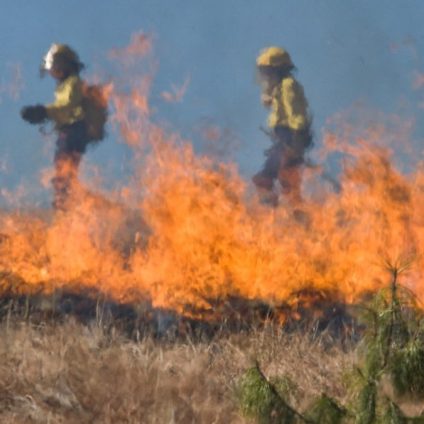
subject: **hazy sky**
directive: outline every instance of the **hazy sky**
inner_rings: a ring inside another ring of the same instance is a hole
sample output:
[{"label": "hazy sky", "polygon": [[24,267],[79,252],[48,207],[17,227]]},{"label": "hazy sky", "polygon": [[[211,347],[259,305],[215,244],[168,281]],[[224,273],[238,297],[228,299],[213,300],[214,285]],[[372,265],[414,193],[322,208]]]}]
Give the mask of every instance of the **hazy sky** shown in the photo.
[{"label": "hazy sky", "polygon": [[[51,101],[55,84],[47,78],[40,80],[38,73],[39,62],[52,42],[68,43],[78,51],[90,74],[104,64],[107,50],[128,44],[133,33],[142,31],[154,34],[154,55],[160,64],[151,94],[156,118],[166,122],[184,136],[197,140],[199,126],[207,122],[226,128],[241,141],[235,157],[242,173],[248,176],[257,170],[263,161],[262,151],[267,145],[266,136],[258,130],[266,121],[267,112],[260,104],[258,87],[255,82],[254,60],[262,46],[281,45],[289,50],[298,69],[297,77],[304,86],[314,117],[314,129],[319,143],[321,131],[327,119],[359,102],[387,113],[395,113],[415,121],[414,138],[424,139],[424,87],[419,75],[424,73],[423,53],[424,49],[424,1],[420,0],[180,0],[36,0],[0,0],[0,136],[0,188],[15,189],[19,184],[38,180],[40,171],[52,161],[53,145],[45,146],[36,128],[20,120],[19,111],[23,105]],[[87,155],[87,161],[100,164],[117,175],[123,166],[129,151],[112,136],[97,149]],[[181,103],[169,104],[161,100],[160,93],[171,88],[171,84],[181,85],[189,77],[191,82]],[[11,90],[16,65],[22,70],[23,88],[16,93]]]}]

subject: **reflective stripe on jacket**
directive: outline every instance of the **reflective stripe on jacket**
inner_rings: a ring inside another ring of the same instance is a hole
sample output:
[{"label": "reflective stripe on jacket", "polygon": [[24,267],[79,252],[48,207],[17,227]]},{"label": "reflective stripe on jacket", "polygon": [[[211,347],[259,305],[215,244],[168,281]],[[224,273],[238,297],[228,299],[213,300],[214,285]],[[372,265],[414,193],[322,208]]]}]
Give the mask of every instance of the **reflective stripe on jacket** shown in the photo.
[{"label": "reflective stripe on jacket", "polygon": [[53,103],[46,106],[48,118],[55,122],[57,128],[59,128],[65,125],[69,125],[84,119],[83,102],[83,81],[76,75],[71,75],[62,82],[57,85],[55,92],[55,100]]},{"label": "reflective stripe on jacket", "polygon": [[271,112],[268,121],[269,128],[274,128],[279,126],[286,127],[296,131],[306,129],[310,123],[310,119],[308,113],[308,104],[304,94],[303,88],[301,84],[297,82],[294,78],[290,76],[283,79],[279,85],[273,89],[271,104]]}]

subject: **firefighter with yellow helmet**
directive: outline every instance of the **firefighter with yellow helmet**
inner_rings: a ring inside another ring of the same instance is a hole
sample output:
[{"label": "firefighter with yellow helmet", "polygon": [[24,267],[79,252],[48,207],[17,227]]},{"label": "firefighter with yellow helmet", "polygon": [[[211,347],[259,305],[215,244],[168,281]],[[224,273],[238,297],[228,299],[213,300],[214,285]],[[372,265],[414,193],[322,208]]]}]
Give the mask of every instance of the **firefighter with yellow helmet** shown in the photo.
[{"label": "firefighter with yellow helmet", "polygon": [[273,193],[275,179],[279,181],[283,193],[294,206],[301,201],[301,168],[304,162],[305,151],[312,146],[312,139],[310,130],[311,120],[308,110],[308,103],[305,97],[302,85],[293,77],[294,65],[288,52],[280,47],[268,47],[261,52],[256,61],[259,81],[262,91],[261,97],[263,105],[271,110],[268,119],[269,134],[273,142],[272,147],[265,152],[267,158],[261,171],[254,175],[253,180],[256,187],[269,193]]},{"label": "firefighter with yellow helmet", "polygon": [[84,94],[85,83],[80,77],[80,73],[84,67],[75,51],[66,44],[53,44],[45,56],[40,69],[42,74],[48,73],[56,80],[55,101],[47,105],[25,106],[21,111],[22,118],[32,124],[40,124],[49,120],[53,122],[57,134],[56,149],[54,158],[55,170],[55,175],[52,181],[54,190],[54,197],[53,206],[57,209],[66,209],[68,198],[77,179],[78,168],[83,154],[92,138],[88,130],[90,122],[87,118],[86,98]]}]

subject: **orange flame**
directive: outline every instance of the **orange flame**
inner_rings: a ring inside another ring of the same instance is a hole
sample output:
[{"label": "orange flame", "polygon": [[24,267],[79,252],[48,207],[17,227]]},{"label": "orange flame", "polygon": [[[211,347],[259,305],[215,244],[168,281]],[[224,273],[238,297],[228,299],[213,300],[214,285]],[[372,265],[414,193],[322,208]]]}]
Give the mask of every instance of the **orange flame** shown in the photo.
[{"label": "orange flame", "polygon": [[[114,193],[90,192],[80,184],[75,191],[72,206],[67,213],[59,213],[54,216],[38,216],[34,213],[0,212],[0,287],[6,276],[16,276],[13,290],[33,291],[42,290],[48,291],[67,286],[98,289],[120,301],[151,300],[154,306],[172,308],[181,313],[189,313],[188,309],[208,310],[216,303],[232,296],[263,300],[272,304],[284,302],[295,292],[308,288],[338,292],[348,302],[354,301],[365,292],[383,287],[387,281],[382,269],[382,258],[416,257],[415,265],[406,282],[423,299],[423,264],[420,254],[424,246],[424,217],[421,207],[424,200],[424,170],[420,166],[409,177],[400,173],[392,163],[392,150],[375,145],[372,132],[368,132],[368,138],[356,139],[354,144],[336,135],[326,136],[327,151],[342,151],[347,158],[340,180],[342,191],[336,193],[322,185],[317,193],[306,200],[297,212],[282,204],[276,209],[261,205],[237,171],[234,164],[218,163],[209,157],[196,155],[190,143],[173,134],[168,134],[153,122],[148,100],[152,76],[143,76],[126,92],[119,92],[116,86],[110,86],[110,99],[115,111],[113,120],[123,138],[132,148],[137,166],[131,184]],[[305,187],[318,177],[316,171],[309,170]],[[130,47],[124,52],[140,54],[146,50]],[[378,138],[385,138],[379,127]]]}]

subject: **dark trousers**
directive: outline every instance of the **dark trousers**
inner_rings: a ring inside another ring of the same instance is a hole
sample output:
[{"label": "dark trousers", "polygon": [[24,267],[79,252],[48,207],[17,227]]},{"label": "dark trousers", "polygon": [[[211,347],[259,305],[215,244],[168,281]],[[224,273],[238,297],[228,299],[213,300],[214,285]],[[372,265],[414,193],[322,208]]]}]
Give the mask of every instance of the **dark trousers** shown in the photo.
[{"label": "dark trousers", "polygon": [[88,137],[85,123],[80,121],[75,123],[61,127],[58,131],[58,138],[56,144],[56,149],[54,159],[55,175],[52,181],[54,191],[53,208],[63,210],[67,209],[71,193],[73,188],[77,182],[78,169],[83,154],[85,153],[88,142]]},{"label": "dark trousers", "polygon": [[253,177],[253,181],[257,186],[271,191],[277,178],[284,193],[298,197],[300,196],[301,172],[301,167],[304,162],[304,158],[305,152],[312,146],[312,138],[309,129],[300,131],[294,131],[285,127],[277,127],[272,130],[271,136],[273,143],[272,147],[265,151],[266,159],[262,169]]}]

